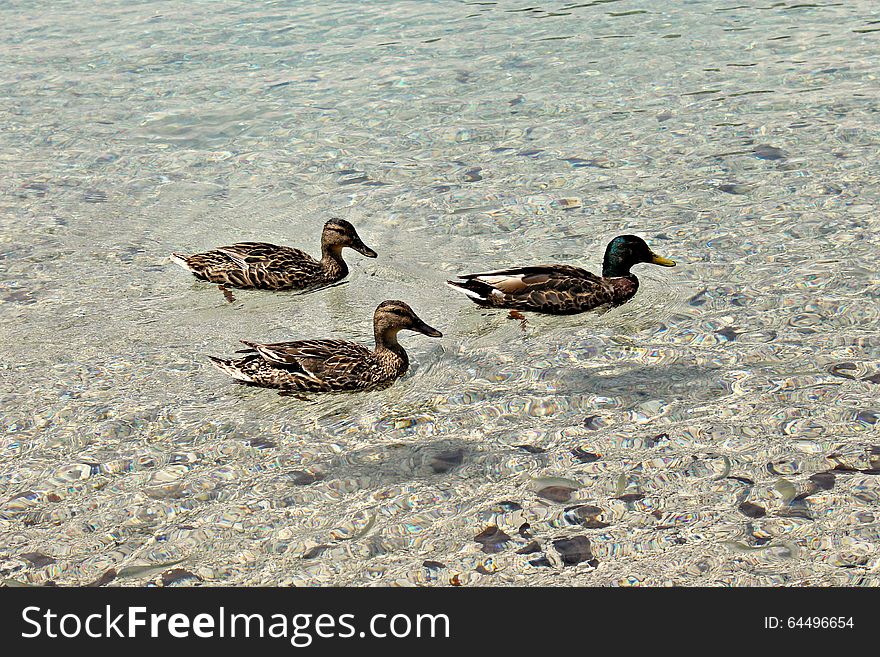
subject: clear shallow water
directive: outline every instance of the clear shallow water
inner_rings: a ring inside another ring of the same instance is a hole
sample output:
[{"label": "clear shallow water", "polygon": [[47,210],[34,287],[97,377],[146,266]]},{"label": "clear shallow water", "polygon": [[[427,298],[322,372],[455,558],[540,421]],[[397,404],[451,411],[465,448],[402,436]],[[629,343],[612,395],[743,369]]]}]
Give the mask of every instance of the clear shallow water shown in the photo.
[{"label": "clear shallow water", "polygon": [[[0,410],[0,577],[25,583],[214,584],[660,585],[879,584],[880,480],[869,473],[830,468],[878,469],[880,358],[878,252],[878,13],[873,3],[619,1],[584,3],[312,3],[102,2],[86,13],[79,3],[6,2],[0,9]],[[372,308],[386,297],[403,299],[446,337],[405,336],[412,372],[387,391],[306,401],[230,384],[203,356],[236,350],[238,338],[266,340],[338,336],[369,341]],[[562,261],[597,267],[608,238],[638,232],[679,267],[637,269],[643,288],[633,302],[601,316],[530,317],[524,330],[502,312],[482,312],[441,283],[452,274],[510,264]],[[292,244],[317,254],[320,226],[329,215],[350,219],[380,259],[351,254],[348,284],[311,295],[236,292],[233,304],[166,261],[166,255],[249,238]]]}]

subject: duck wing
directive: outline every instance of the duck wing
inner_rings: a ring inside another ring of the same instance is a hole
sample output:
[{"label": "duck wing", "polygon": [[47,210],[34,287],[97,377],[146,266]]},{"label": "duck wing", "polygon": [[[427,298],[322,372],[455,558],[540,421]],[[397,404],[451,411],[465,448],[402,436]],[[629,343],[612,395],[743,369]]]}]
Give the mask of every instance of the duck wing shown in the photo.
[{"label": "duck wing", "polygon": [[289,247],[259,242],[240,242],[232,245],[220,247],[215,249],[226,256],[239,267],[244,270],[260,267],[266,267],[286,269],[289,265],[315,262],[311,256],[301,250]]},{"label": "duck wing", "polygon": [[477,280],[491,285],[502,291],[512,293],[530,287],[552,284],[557,281],[575,280],[601,283],[602,278],[582,268],[570,265],[552,264],[510,268],[464,275],[458,277],[467,280]]},{"label": "duck wing", "polygon": [[329,379],[338,382],[355,375],[369,365],[373,353],[370,349],[359,344],[343,340],[304,340],[298,341],[263,344],[246,341],[241,342],[250,348],[244,351],[253,351],[269,364],[275,367],[285,368],[291,373],[300,375],[317,383],[325,382]]},{"label": "duck wing", "polygon": [[603,278],[581,268],[568,265],[553,264],[503,269],[460,276],[461,281],[447,281],[450,285],[464,292],[475,302],[482,305],[541,311],[556,314],[566,314],[578,312],[612,302],[614,298],[614,290]]}]

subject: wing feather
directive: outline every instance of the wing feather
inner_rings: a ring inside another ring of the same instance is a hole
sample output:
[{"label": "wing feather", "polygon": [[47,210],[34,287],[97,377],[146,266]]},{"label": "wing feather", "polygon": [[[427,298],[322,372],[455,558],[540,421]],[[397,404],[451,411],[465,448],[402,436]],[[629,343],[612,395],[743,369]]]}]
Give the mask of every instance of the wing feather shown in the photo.
[{"label": "wing feather", "polygon": [[612,283],[582,268],[568,265],[554,264],[502,269],[459,276],[461,281],[449,281],[450,285],[465,292],[472,300],[481,305],[547,312],[553,314],[571,314],[615,302],[615,290]]},{"label": "wing feather", "polygon": [[232,245],[219,247],[215,249],[226,256],[239,267],[245,270],[270,263],[280,263],[293,260],[311,260],[310,256],[298,249],[259,242],[241,242]]},{"label": "wing feather", "polygon": [[255,351],[265,360],[271,364],[278,366],[297,366],[305,372],[315,375],[328,368],[334,368],[345,365],[346,362],[361,362],[372,353],[368,348],[353,342],[342,340],[303,340],[299,341],[260,344],[247,341],[241,342]]},{"label": "wing feather", "polygon": [[600,277],[582,268],[569,265],[552,264],[521,267],[516,267],[463,275],[458,277],[464,279],[476,279],[483,280],[488,277],[548,277],[544,280],[559,278],[575,278],[600,281]]}]

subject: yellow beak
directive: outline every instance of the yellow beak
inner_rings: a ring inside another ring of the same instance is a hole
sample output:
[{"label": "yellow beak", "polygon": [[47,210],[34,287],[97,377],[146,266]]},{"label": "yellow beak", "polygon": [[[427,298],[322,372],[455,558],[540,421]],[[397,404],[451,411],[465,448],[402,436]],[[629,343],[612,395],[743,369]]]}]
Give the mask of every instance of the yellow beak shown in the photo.
[{"label": "yellow beak", "polygon": [[666,267],[673,267],[676,265],[675,261],[663,257],[656,254],[652,252],[651,257],[650,263]]}]

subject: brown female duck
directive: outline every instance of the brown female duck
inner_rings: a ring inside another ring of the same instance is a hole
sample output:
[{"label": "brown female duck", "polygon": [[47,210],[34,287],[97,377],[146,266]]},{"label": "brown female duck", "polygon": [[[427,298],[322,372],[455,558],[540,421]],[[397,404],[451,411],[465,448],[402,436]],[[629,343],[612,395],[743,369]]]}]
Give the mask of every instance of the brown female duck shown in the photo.
[{"label": "brown female duck", "polygon": [[446,281],[450,286],[465,293],[472,301],[482,306],[523,310],[559,315],[575,314],[604,306],[616,306],[624,303],[634,296],[638,288],[638,279],[629,270],[634,264],[649,263],[667,267],[675,266],[675,262],[655,254],[641,238],[631,235],[622,235],[611,240],[606,249],[601,277],[575,266],[556,264],[506,269],[460,276],[460,281]]},{"label": "brown female duck", "polygon": [[216,367],[238,381],[248,384],[294,391],[313,392],[356,391],[387,387],[408,370],[409,361],[406,352],[396,339],[400,330],[409,330],[422,333],[431,337],[443,337],[440,332],[424,323],[405,302],[390,300],[381,303],[374,312],[375,350],[359,344],[342,340],[308,340],[267,344],[242,341],[249,348],[240,352],[247,355],[236,359],[209,357]]},{"label": "brown female duck", "polygon": [[198,278],[230,287],[275,290],[298,290],[324,286],[337,282],[347,276],[348,268],[342,257],[342,248],[349,247],[370,258],[378,257],[376,252],[366,246],[350,222],[340,219],[331,219],[324,226],[321,239],[322,257],[318,261],[299,249],[266,243],[252,242],[242,242],[193,255],[174,253],[170,256],[173,261],[191,272]]}]

